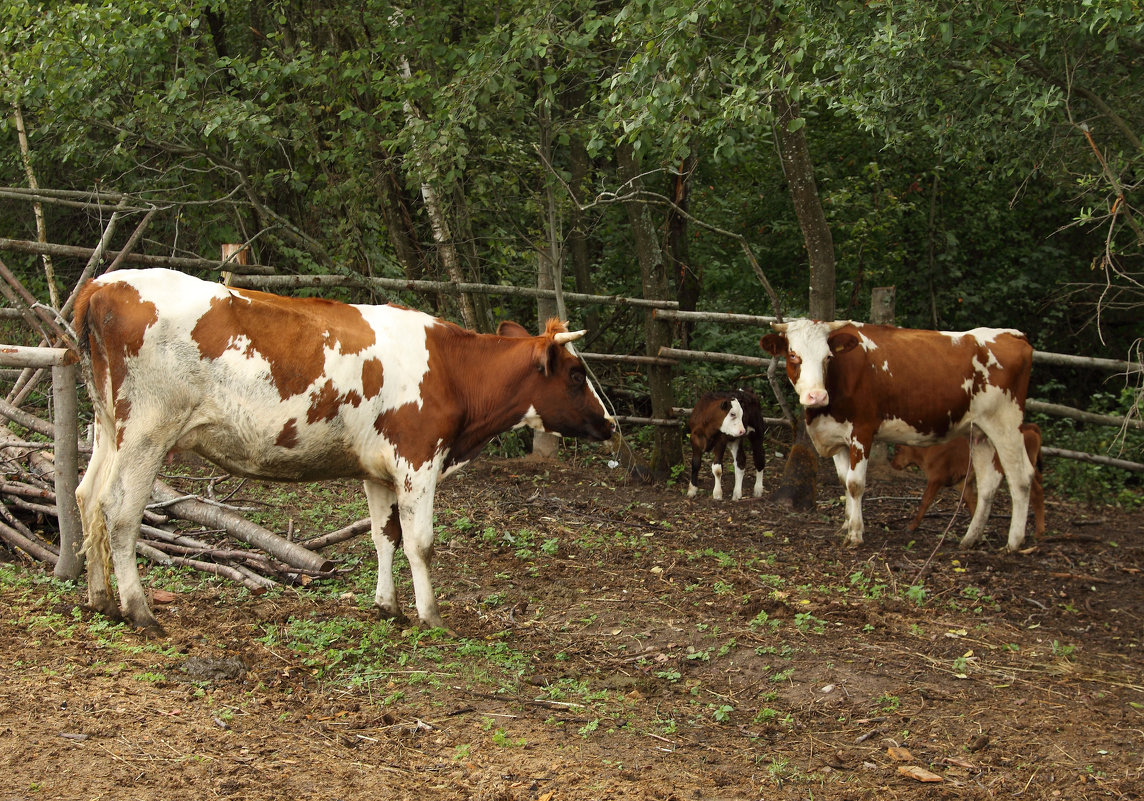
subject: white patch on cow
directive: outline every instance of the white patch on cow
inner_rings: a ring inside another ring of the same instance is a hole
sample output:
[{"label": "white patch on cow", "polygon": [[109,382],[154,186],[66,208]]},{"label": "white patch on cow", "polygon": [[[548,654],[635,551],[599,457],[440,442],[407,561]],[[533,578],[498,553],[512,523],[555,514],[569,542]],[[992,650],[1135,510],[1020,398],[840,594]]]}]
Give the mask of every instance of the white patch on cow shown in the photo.
[{"label": "white patch on cow", "polygon": [[550,431],[545,428],[544,422],[541,416],[534,406],[530,405],[518,423],[513,426],[514,429],[524,427],[528,427],[534,430],[547,432],[558,436],[562,436],[558,432]]},{"label": "white patch on cow", "polygon": [[819,416],[808,424],[808,433],[812,442],[821,457],[831,457],[842,448],[849,449],[850,442],[853,432],[853,424],[847,421],[839,421],[827,414]]},{"label": "white patch on cow", "polygon": [[729,437],[738,438],[746,435],[746,428],[743,422],[744,412],[741,404],[737,399],[733,399],[730,404],[730,408],[723,418],[720,427],[720,431]]},{"label": "white patch on cow", "polygon": [[878,347],[877,343],[859,330],[858,335],[859,344],[865,352],[871,352],[879,348]]},{"label": "white patch on cow", "polygon": [[[360,388],[361,362],[376,357],[382,364],[384,381],[382,411],[392,410],[409,403],[421,408],[423,403],[419,388],[429,369],[427,335],[429,329],[438,324],[435,319],[423,313],[391,306],[354,306],[376,333],[376,344],[359,354],[345,357],[348,369],[358,371],[356,381]],[[327,354],[327,370],[332,366]],[[350,381],[356,380],[347,375]]]}]

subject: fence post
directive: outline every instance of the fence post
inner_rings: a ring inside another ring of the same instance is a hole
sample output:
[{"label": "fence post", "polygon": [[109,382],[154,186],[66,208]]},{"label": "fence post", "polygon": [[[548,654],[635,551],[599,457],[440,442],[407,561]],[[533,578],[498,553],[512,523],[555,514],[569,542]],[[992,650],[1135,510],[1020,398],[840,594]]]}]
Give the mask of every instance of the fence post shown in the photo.
[{"label": "fence post", "polygon": [[78,470],[77,394],[77,363],[57,364],[53,368],[55,486],[58,518],[60,529],[60,555],[53,573],[56,578],[74,580],[80,577],[84,564],[82,549],[82,529],[76,497]]}]

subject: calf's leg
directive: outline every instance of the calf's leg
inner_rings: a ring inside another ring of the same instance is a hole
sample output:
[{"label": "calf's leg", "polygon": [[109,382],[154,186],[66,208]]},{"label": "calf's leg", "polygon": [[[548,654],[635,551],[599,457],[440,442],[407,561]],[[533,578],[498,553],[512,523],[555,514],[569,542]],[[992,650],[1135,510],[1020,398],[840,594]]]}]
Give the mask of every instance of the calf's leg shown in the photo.
[{"label": "calf's leg", "polygon": [[730,451],[734,469],[734,486],[732,500],[740,500],[742,497],[742,488],[745,475],[746,459],[746,453],[745,449],[741,448],[741,443],[739,439],[734,439],[729,444]]},{"label": "calf's leg", "polygon": [[698,487],[697,488],[698,477],[701,466],[702,457],[706,448],[706,441],[694,435],[691,438],[692,453],[690,477],[687,497],[693,498],[697,495]]},{"label": "calf's leg", "polygon": [[712,451],[712,464],[711,469],[714,479],[714,486],[712,494],[712,498],[716,500],[722,500],[723,495],[721,484],[722,468],[722,464],[727,441],[725,437],[721,435],[717,435],[713,442]]},{"label": "calf's leg", "polygon": [[751,445],[754,464],[756,472],[755,482],[753,490],[753,497],[761,497],[763,492],[763,486],[765,462],[765,453],[762,438],[762,432],[757,430],[752,430],[747,435]]}]

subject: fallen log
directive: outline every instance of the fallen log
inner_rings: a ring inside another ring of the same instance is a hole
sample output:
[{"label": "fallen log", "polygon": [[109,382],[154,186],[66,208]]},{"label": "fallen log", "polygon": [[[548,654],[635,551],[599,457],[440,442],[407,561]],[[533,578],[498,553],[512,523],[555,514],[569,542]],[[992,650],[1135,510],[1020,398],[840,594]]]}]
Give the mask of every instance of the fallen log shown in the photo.
[{"label": "fallen log", "polygon": [[26,537],[20,532],[0,520],[0,539],[12,547],[20,550],[37,560],[49,564],[53,569],[58,560],[58,556],[42,545]]},{"label": "fallen log", "polygon": [[333,563],[296,543],[291,542],[233,512],[208,503],[202,500],[188,498],[157,479],[153,486],[153,497],[165,505],[176,516],[213,528],[225,530],[228,535],[261,549],[290,566],[320,572],[327,572],[333,567]]}]

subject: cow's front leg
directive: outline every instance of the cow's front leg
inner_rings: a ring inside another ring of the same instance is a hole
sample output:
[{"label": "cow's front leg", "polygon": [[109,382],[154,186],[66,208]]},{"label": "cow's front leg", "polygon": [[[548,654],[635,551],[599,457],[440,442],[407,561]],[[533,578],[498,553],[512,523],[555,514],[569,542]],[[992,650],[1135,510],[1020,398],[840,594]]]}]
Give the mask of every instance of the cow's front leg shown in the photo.
[{"label": "cow's front leg", "polygon": [[382,617],[402,622],[406,619],[399,607],[397,598],[393,567],[395,552],[402,535],[400,519],[398,514],[395,493],[385,485],[367,480],[364,485],[371,521],[371,534],[377,555],[377,580],[374,603]]},{"label": "cow's front leg", "polygon": [[732,440],[729,445],[731,457],[734,468],[734,487],[732,496],[732,500],[740,500],[742,497],[742,489],[745,475],[746,461],[746,449],[741,447],[741,440]]},{"label": "cow's front leg", "polygon": [[837,471],[845,489],[847,522],[846,527],[846,545],[855,546],[863,544],[864,525],[862,505],[868,461],[866,456],[868,448],[861,442],[853,441],[848,451],[844,450],[837,452],[834,457]]},{"label": "cow's front leg", "polygon": [[726,439],[721,436],[718,436],[712,449],[712,464],[711,469],[714,479],[714,485],[712,495],[713,500],[722,500],[723,496],[721,483],[722,471],[722,464],[727,443]]},{"label": "cow's front leg", "polygon": [[445,628],[433,590],[430,574],[434,537],[432,514],[436,480],[439,473],[439,464],[409,477],[398,497],[398,509],[400,515],[403,547],[410,566],[419,618],[425,626],[433,628]]}]

